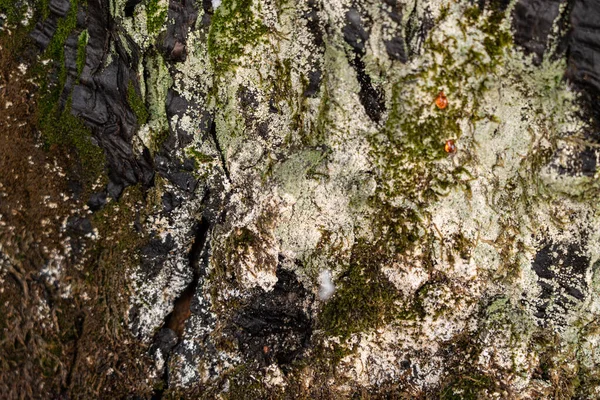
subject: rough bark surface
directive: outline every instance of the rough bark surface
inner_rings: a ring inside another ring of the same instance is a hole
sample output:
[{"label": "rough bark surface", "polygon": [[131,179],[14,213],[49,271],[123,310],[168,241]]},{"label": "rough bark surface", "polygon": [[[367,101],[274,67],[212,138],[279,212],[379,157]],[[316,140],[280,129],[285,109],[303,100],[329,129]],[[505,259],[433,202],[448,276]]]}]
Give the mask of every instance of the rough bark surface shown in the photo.
[{"label": "rough bark surface", "polygon": [[[597,166],[600,161],[600,2],[585,0],[400,1],[308,0],[29,0],[0,2],[0,398],[259,399],[419,398],[430,399],[594,399],[600,397],[600,173]],[[435,99],[443,92],[449,104],[441,109]]]}]

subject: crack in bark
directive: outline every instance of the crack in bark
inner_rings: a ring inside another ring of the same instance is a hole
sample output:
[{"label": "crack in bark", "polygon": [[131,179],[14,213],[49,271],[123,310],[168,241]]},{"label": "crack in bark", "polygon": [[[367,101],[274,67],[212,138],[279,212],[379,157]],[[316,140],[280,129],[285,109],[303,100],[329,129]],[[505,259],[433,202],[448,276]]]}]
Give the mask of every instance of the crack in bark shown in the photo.
[{"label": "crack in bark", "polygon": [[216,122],[212,121],[210,129],[210,134],[214,142],[217,151],[218,151],[221,163],[226,177],[227,177],[228,181],[231,181],[230,175],[229,171],[227,167],[225,156],[219,142],[217,138],[216,129]]},{"label": "crack in bark", "polygon": [[158,400],[162,399],[163,392],[168,388],[168,375],[169,371],[168,366],[168,361],[172,352],[182,340],[187,319],[191,316],[191,311],[190,307],[198,286],[199,280],[204,271],[201,268],[200,261],[205,253],[207,242],[208,234],[213,224],[207,218],[203,217],[198,224],[194,227],[195,235],[189,254],[188,253],[189,264],[192,269],[193,275],[192,280],[176,300],[175,299],[173,310],[165,318],[163,329],[170,329],[176,333],[177,337],[177,343],[170,349],[169,353],[164,355],[166,364],[164,373],[162,377],[164,384],[163,388],[154,391],[152,398]]}]

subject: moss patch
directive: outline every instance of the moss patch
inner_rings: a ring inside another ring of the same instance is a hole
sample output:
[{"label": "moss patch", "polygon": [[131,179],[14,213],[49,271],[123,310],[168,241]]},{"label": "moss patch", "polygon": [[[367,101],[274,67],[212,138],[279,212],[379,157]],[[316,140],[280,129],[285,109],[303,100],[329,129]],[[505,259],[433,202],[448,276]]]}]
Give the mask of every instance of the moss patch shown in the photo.
[{"label": "moss patch", "polygon": [[6,14],[6,21],[9,25],[13,25],[18,23],[22,20],[23,16],[26,9],[26,5],[21,2],[16,2],[12,0],[0,0],[0,13]]},{"label": "moss patch", "polygon": [[195,149],[191,148],[187,148],[186,151],[187,155],[193,159],[195,163],[196,167],[198,167],[202,164],[211,162],[215,160],[215,157],[201,152]]},{"label": "moss patch", "polygon": [[64,18],[59,19],[55,33],[44,54],[45,57],[53,61],[58,68],[59,74],[58,73],[59,85],[55,90],[62,90],[67,76],[67,71],[65,65],[65,59],[64,50],[66,41],[69,35],[75,30],[77,23],[77,14],[80,1],[76,0],[72,0],[68,13]]},{"label": "moss patch", "polygon": [[212,19],[208,39],[208,51],[213,69],[217,77],[237,65],[238,59],[246,53],[246,48],[252,46],[256,46],[260,40],[268,31],[268,29],[259,18],[255,16],[253,8],[253,0],[224,0],[215,13]]},{"label": "moss patch", "polygon": [[347,338],[353,333],[369,330],[392,320],[399,310],[395,302],[401,300],[397,290],[380,271],[381,259],[378,254],[373,252],[373,248],[362,243],[354,246],[350,265],[338,280],[336,293],[332,299],[326,303],[319,317],[319,321],[325,332],[331,335]]},{"label": "moss patch", "polygon": [[39,122],[44,138],[45,143],[47,147],[55,145],[62,146],[70,149],[74,149],[82,167],[83,172],[88,181],[92,181],[102,174],[104,170],[105,161],[102,149],[93,143],[91,139],[91,131],[84,125],[82,121],[70,113],[70,104],[68,104],[65,110],[60,111],[58,105],[51,108],[40,107],[41,112]]},{"label": "moss patch", "polygon": [[[44,54],[45,57],[53,61],[48,67],[37,66],[36,74],[41,83],[41,98],[37,111],[37,124],[47,147],[56,145],[75,150],[77,156],[81,164],[86,180],[91,181],[96,179],[103,171],[105,163],[103,151],[92,142],[91,132],[80,119],[72,115],[70,100],[66,102],[65,106],[61,107],[60,102],[67,94],[63,92],[68,73],[65,63],[64,49],[67,38],[76,28],[79,1],[73,1],[67,15],[58,21],[57,30]],[[85,44],[87,44],[87,36],[84,32],[80,33],[77,58],[77,67],[82,69],[85,61]]]},{"label": "moss patch", "polygon": [[127,93],[127,97],[128,103],[132,110],[135,114],[137,119],[138,124],[143,125],[148,121],[149,115],[148,111],[145,104],[144,99],[139,95],[133,81],[131,79],[128,84]]},{"label": "moss patch", "polygon": [[86,50],[88,39],[88,35],[87,30],[83,30],[79,36],[78,40],[77,57],[76,62],[77,68],[77,72],[78,76],[81,74],[85,65],[86,57]]},{"label": "moss patch", "polygon": [[493,380],[487,376],[478,374],[473,376],[467,375],[459,376],[441,391],[440,399],[445,400],[475,400],[488,397],[491,393],[485,389],[494,389],[495,386]]},{"label": "moss patch", "polygon": [[[505,51],[511,42],[511,33],[501,25],[504,16],[502,12],[493,13],[487,18],[480,17],[479,11],[467,7],[465,13],[466,19],[471,25],[458,21],[462,35],[471,37],[472,44],[460,47],[454,36],[442,37],[431,36],[426,40],[424,53],[431,55],[431,59],[423,63],[423,68],[401,77],[392,87],[392,103],[389,117],[382,132],[371,138],[373,158],[383,172],[379,180],[385,196],[389,198],[399,194],[417,204],[424,205],[437,198],[450,184],[458,182],[465,171],[462,167],[452,170],[438,169],[436,161],[448,156],[444,149],[445,140],[460,139],[463,130],[469,126],[473,128],[481,120],[494,120],[494,115],[480,115],[480,102],[491,78],[501,63]],[[435,108],[434,100],[442,87],[446,92],[450,105],[442,110]]]},{"label": "moss patch", "polygon": [[166,21],[167,15],[167,7],[166,7],[160,3],[160,0],[149,0],[146,5],[147,25],[148,32],[152,35],[160,31],[164,26]]}]

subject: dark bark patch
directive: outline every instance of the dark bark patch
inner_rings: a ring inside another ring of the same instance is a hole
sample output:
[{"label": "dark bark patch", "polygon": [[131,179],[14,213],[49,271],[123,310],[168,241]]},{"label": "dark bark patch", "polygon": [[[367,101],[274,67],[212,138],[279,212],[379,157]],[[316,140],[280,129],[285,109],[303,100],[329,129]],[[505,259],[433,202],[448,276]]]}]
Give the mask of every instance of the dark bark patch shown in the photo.
[{"label": "dark bark patch", "polygon": [[312,333],[313,327],[312,320],[303,308],[303,304],[310,295],[298,281],[294,273],[279,267],[277,271],[278,281],[272,291],[268,292],[262,291],[256,295],[235,315],[233,322],[237,329],[235,335],[240,351],[249,359],[254,360],[264,366],[276,363],[283,368],[301,356],[303,351],[308,347]]}]

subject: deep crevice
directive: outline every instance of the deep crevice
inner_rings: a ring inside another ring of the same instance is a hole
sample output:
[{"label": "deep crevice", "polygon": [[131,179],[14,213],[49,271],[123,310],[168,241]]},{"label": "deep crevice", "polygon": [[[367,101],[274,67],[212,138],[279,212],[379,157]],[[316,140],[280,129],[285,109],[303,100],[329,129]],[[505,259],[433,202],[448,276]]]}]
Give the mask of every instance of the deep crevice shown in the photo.
[{"label": "deep crevice", "polygon": [[[192,280],[184,290],[174,302],[174,306],[172,312],[165,317],[165,321],[161,330],[168,329],[172,330],[177,336],[177,343],[170,347],[168,354],[164,354],[166,361],[166,365],[164,373],[162,377],[164,384],[160,389],[156,389],[152,395],[152,400],[158,400],[162,399],[163,393],[168,387],[168,359],[172,350],[181,342],[185,328],[185,324],[187,320],[191,315],[191,311],[190,306],[197,289],[199,280],[202,274],[200,261],[204,252],[208,234],[212,225],[209,220],[203,217],[194,227],[194,239],[188,256],[189,264],[193,273]],[[154,340],[156,345],[157,339]]]},{"label": "deep crevice", "polygon": [[366,113],[372,121],[379,123],[381,119],[381,115],[385,110],[385,102],[384,95],[373,86],[371,78],[366,71],[364,61],[362,60],[362,56],[359,52],[355,52],[355,57],[352,63],[356,71],[358,81],[360,86],[359,97],[360,101],[364,108]]},{"label": "deep crevice", "polygon": [[124,11],[126,17],[133,17],[136,5],[137,6],[140,2],[141,4],[141,0],[127,0],[125,4]]},{"label": "deep crevice", "polygon": [[76,333],[73,356],[72,357],[72,363],[69,368],[65,383],[61,391],[61,395],[68,396],[68,394],[71,389],[73,381],[73,376],[77,367],[79,356],[79,342],[83,335],[84,326],[85,322],[85,314],[76,317],[75,325]]},{"label": "deep crevice", "polygon": [[174,331],[177,335],[179,342],[183,335],[186,320],[191,315],[190,308],[191,301],[196,290],[200,276],[199,260],[202,253],[208,232],[210,228],[210,223],[203,217],[194,229],[195,233],[195,237],[188,255],[189,264],[193,272],[193,276],[191,281],[186,288],[175,301],[173,311],[166,317],[164,326]]},{"label": "deep crevice", "polygon": [[215,146],[219,154],[220,160],[225,174],[228,180],[230,180],[230,175],[227,166],[224,154],[217,138],[216,131],[216,124],[213,119],[211,123],[210,130],[210,134],[215,144]]},{"label": "deep crevice", "polygon": [[385,112],[385,101],[383,93],[375,88],[371,78],[367,72],[363,58],[367,53],[367,44],[370,34],[369,30],[363,21],[363,18],[357,9],[351,8],[346,14],[346,24],[343,29],[344,41],[351,46],[353,57],[349,59],[350,63],[355,70],[357,75],[357,79],[360,86],[359,97],[360,101],[363,106],[368,117],[374,122],[379,123],[383,112]]}]

